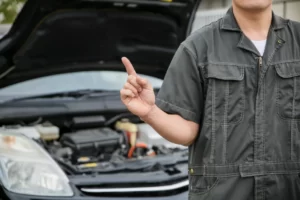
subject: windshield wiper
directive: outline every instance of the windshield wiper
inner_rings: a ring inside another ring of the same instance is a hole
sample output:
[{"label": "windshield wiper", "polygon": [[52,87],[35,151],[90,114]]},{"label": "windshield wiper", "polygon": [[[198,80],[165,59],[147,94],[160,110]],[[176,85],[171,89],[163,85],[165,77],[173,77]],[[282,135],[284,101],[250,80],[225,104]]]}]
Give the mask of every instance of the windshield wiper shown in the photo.
[{"label": "windshield wiper", "polygon": [[77,99],[78,98],[83,98],[93,96],[98,96],[96,97],[102,96],[106,96],[112,94],[116,95],[116,91],[99,90],[91,89],[86,89],[82,90],[78,90],[72,91],[62,92],[47,94],[38,95],[30,96],[25,96],[9,99],[0,103],[8,103],[20,101],[35,99],[43,99],[58,98],[62,98],[69,97]]}]

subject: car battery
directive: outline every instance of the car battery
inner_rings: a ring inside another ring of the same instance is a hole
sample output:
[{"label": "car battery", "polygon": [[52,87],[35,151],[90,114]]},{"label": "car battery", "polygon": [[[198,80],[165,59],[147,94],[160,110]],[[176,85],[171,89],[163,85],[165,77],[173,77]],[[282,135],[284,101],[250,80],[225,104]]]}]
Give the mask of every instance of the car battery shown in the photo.
[{"label": "car battery", "polygon": [[157,146],[164,146],[168,148],[175,148],[186,149],[187,147],[180,145],[172,143],[168,141],[160,135],[149,125],[145,123],[140,123],[142,124],[137,124],[138,130],[138,141],[145,143],[150,147]]},{"label": "car battery", "polygon": [[120,147],[120,135],[115,131],[109,128],[100,128],[96,129],[82,130],[72,133],[63,134],[61,138],[61,144],[65,147],[70,147],[73,152],[73,158],[88,157],[97,157],[101,155],[109,155],[111,154]]}]

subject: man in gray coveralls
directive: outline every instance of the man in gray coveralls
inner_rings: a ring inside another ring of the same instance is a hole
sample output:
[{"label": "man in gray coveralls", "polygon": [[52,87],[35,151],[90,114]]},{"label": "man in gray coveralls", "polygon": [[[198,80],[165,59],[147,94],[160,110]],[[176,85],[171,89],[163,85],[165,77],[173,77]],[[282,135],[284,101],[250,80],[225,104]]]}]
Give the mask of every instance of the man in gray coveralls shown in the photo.
[{"label": "man in gray coveralls", "polygon": [[272,11],[272,0],[232,0],[232,6],[223,18],[198,30],[188,37],[179,47],[170,65],[160,92],[156,99],[150,84],[144,79],[140,78],[127,58],[122,59],[128,73],[128,80],[121,91],[121,99],[130,111],[152,126],[159,133],[170,142],[189,146],[189,200],[300,200],[300,36],[300,24],[277,16]]}]

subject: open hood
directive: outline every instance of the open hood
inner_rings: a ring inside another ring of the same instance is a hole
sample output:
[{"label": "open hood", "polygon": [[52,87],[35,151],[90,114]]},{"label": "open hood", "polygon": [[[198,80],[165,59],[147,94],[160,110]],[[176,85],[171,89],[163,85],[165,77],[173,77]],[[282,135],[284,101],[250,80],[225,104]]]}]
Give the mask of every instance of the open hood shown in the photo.
[{"label": "open hood", "polygon": [[124,56],[128,57],[133,63],[137,72],[163,78],[170,62],[179,45],[191,31],[192,23],[200,0],[83,0],[28,0],[16,20],[8,34],[0,42],[0,88],[15,83],[33,78],[54,74],[74,71],[101,70],[125,70],[120,59]]}]

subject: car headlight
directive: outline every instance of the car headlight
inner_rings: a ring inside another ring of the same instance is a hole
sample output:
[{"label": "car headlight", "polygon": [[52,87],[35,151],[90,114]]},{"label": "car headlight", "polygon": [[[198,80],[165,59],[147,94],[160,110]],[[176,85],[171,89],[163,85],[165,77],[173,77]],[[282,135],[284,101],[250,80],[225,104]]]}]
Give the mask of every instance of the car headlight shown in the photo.
[{"label": "car headlight", "polygon": [[32,140],[21,134],[11,133],[5,132],[0,130],[0,179],[4,187],[9,191],[22,194],[46,196],[72,196],[73,192],[69,184],[69,180],[65,174],[57,164],[44,149]]}]

